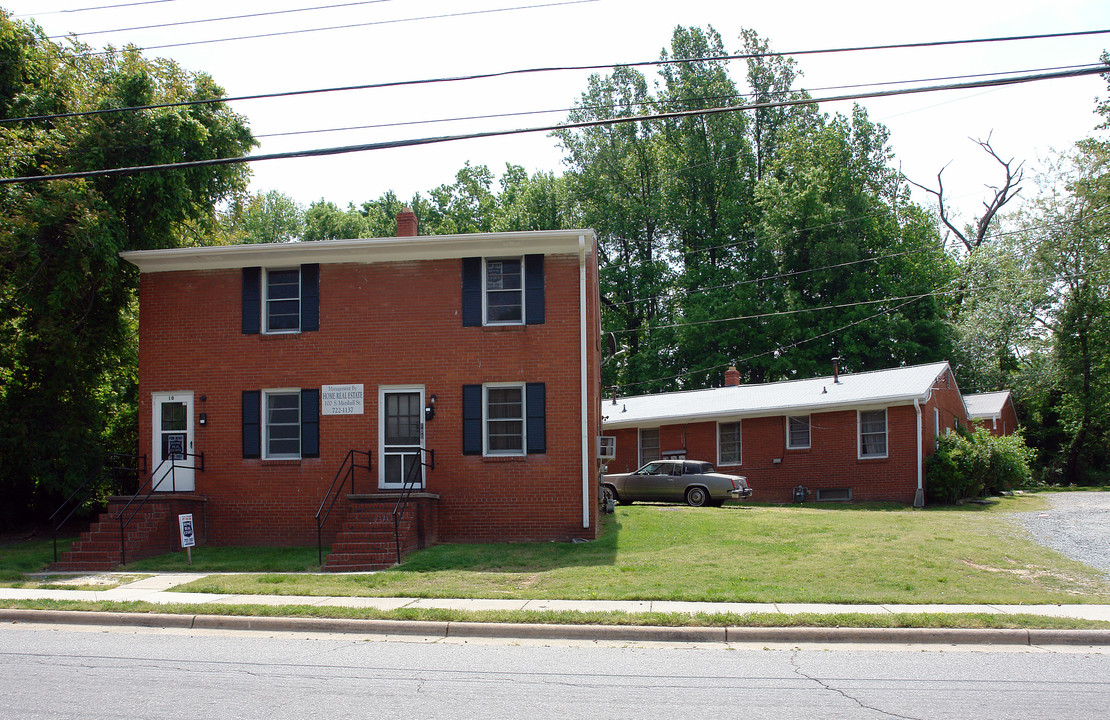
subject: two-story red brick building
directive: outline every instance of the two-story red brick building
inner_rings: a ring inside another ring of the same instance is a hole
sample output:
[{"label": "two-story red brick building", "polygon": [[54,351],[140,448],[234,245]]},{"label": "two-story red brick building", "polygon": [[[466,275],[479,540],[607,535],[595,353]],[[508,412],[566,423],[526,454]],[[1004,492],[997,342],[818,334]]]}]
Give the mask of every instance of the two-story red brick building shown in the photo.
[{"label": "two-story red brick building", "polygon": [[[297,545],[317,542],[317,511],[351,450],[354,468],[337,494],[336,508],[320,533],[325,545],[336,542],[329,564],[337,567],[382,566],[348,543],[387,524],[407,475],[415,490],[406,527],[409,547],[445,541],[510,541],[594,538],[597,530],[596,436],[600,434],[599,299],[595,232],[587,230],[431,236],[416,236],[416,217],[409,211],[398,216],[398,237],[125,252],[122,257],[140,268],[139,327],[140,454],[148,457],[158,491],[149,502],[180,500],[173,508],[193,511],[200,541],[219,545],[252,544]],[[158,473],[174,457],[172,473]]]},{"label": "two-story red brick building", "polygon": [[604,399],[602,407],[604,434],[616,436],[616,459],[608,463],[608,472],[628,472],[659,457],[681,457],[712,462],[724,472],[747,476],[755,501],[791,502],[796,486],[804,487],[806,501],[889,501],[922,504],[924,500],[924,460],[935,448],[935,438],[959,425],[967,428],[967,410],[949,364],[943,362],[862,373],[835,373],[831,376],[756,385],[739,385],[739,373],[730,367],[723,388]]}]

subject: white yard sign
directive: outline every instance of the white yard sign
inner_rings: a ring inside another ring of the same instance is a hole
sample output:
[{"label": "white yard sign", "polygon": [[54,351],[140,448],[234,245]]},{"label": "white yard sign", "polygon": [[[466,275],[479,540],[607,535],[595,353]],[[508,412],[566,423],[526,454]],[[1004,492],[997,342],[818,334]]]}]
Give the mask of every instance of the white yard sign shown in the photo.
[{"label": "white yard sign", "polygon": [[195,538],[192,514],[180,514],[179,519],[181,546],[184,548],[190,548],[195,546]]},{"label": "white yard sign", "polygon": [[364,411],[364,384],[347,384],[345,385],[323,385],[321,389],[322,409],[322,415],[362,415]]}]

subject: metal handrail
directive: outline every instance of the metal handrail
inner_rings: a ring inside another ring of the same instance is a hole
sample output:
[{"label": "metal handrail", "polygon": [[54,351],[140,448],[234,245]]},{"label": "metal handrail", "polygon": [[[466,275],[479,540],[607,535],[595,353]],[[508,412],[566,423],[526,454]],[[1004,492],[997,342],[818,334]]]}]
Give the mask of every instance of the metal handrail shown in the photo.
[{"label": "metal handrail", "polygon": [[[372,472],[371,466],[372,464],[371,451],[361,451],[352,449],[349,450],[335,476],[332,483],[321,502],[315,517],[317,525],[318,549],[318,563],[323,565],[322,552],[322,528],[329,516],[339,496],[336,486],[338,482],[340,490],[349,478],[351,482],[351,493],[354,494],[354,469],[359,468]],[[366,465],[362,466],[355,464],[356,455],[366,455]],[[325,513],[324,506],[328,504],[329,496],[331,500]]]},{"label": "metal handrail", "polygon": [[[420,461],[411,466],[403,484],[401,493],[395,506],[392,515],[394,526],[394,534],[397,563],[401,563],[401,552],[399,534],[399,520],[406,506],[414,484],[415,470],[419,467],[428,467],[430,471],[435,469],[435,451],[419,447]],[[424,461],[424,455],[430,456],[430,463]]]},{"label": "metal handrail", "polygon": [[[165,459],[151,473],[116,516],[120,526],[120,565],[126,564],[125,547],[125,532],[126,528],[161,484],[167,475],[170,477],[171,487],[171,492],[176,492],[176,468],[205,471],[205,454],[202,452],[198,454],[188,453],[178,453],[176,454],[200,459],[200,465],[176,465],[178,458],[173,457]],[[123,517],[126,512],[140,495],[148,484],[152,485],[125,521]],[[157,482],[153,482],[159,471],[169,462],[169,467],[162,473]]]},{"label": "metal handrail", "polygon": [[[54,562],[58,562],[58,554],[57,543],[59,531],[80,507],[93,496],[97,488],[95,484],[89,486],[92,481],[103,477],[106,473],[121,472],[132,472],[139,474],[146,471],[146,455],[132,455],[117,453],[109,453],[96,476],[88,478],[78,486],[52,514],[48,519],[53,523],[53,552]],[[142,467],[127,467],[117,464],[108,464],[112,462],[118,462],[124,459],[133,459],[137,461],[142,460]],[[67,514],[59,520],[54,519],[81,493],[80,499],[74,503]]]}]

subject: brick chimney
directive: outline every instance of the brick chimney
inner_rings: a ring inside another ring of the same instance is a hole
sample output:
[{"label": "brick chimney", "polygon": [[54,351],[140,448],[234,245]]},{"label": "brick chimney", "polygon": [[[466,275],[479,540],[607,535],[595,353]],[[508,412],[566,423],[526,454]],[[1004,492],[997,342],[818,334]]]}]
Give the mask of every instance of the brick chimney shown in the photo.
[{"label": "brick chimney", "polygon": [[735,366],[731,366],[726,370],[724,383],[726,387],[735,386],[740,386],[740,374]]},{"label": "brick chimney", "polygon": [[418,233],[418,226],[417,219],[413,210],[409,207],[405,207],[396,217],[397,228],[396,237],[416,237]]}]

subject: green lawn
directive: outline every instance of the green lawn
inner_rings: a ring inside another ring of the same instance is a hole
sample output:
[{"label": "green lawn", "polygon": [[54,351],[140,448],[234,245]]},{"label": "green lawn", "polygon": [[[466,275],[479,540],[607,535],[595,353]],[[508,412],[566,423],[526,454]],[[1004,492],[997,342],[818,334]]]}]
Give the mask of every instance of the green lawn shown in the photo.
[{"label": "green lawn", "polygon": [[[1110,582],[1099,573],[1032,542],[1009,514],[1043,508],[1045,502],[1036,496],[1004,498],[996,505],[914,510],[899,506],[832,505],[796,507],[749,505],[694,509],[681,506],[643,505],[619,506],[615,515],[605,518],[602,536],[590,544],[542,543],[437,546],[410,556],[397,568],[370,575],[299,575],[282,572],[239,576],[215,575],[179,588],[184,591],[307,595],[570,599],[645,599],[703,601],[869,603],[1110,603]],[[157,559],[136,569],[156,571]]]}]

